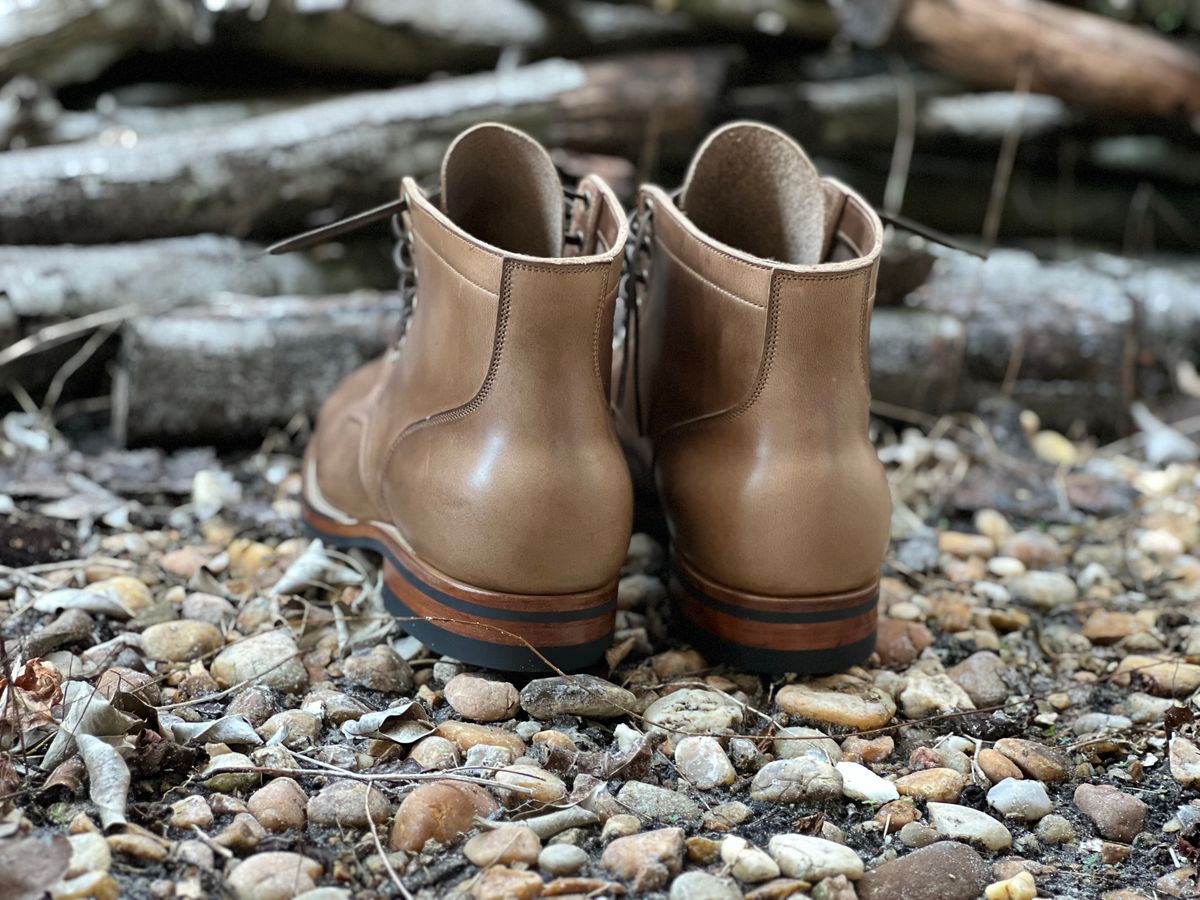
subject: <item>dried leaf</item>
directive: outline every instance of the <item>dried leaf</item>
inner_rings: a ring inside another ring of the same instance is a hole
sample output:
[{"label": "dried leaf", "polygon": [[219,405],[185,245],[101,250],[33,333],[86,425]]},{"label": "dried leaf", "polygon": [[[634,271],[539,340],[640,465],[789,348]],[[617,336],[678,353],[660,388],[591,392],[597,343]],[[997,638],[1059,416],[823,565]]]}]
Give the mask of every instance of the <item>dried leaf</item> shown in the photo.
[{"label": "dried leaf", "polygon": [[126,824],[125,812],[130,784],[130,774],[127,765],[116,749],[102,739],[86,734],[77,734],[76,741],[89,775],[89,796],[97,806],[102,825],[106,830],[112,826]]},{"label": "dried leaf", "polygon": [[53,768],[69,756],[74,750],[78,736],[83,735],[108,737],[125,735],[135,726],[139,724],[139,720],[120,712],[113,707],[106,698],[86,682],[69,680],[64,687],[64,719],[43,760],[43,768]]},{"label": "dried leaf", "polygon": [[415,701],[410,700],[401,705],[384,710],[369,713],[356,720],[351,720],[342,724],[341,730],[347,737],[368,737],[388,740],[400,744],[414,743],[432,732],[434,728],[424,707]]},{"label": "dried leaf", "polygon": [[247,718],[241,715],[229,715],[213,721],[189,722],[171,717],[173,721],[166,721],[166,716],[161,717],[162,724],[176,741],[183,744],[204,742],[260,745],[262,741]]},{"label": "dried leaf", "polygon": [[44,836],[32,836],[8,839],[0,842],[0,896],[8,900],[39,900],[66,871],[71,855],[71,846],[65,835],[57,834],[48,839]]},{"label": "dried leaf", "polygon": [[0,679],[0,697],[5,725],[18,735],[56,723],[50,710],[63,699],[62,674],[54,665],[40,658],[35,658],[27,661],[15,675],[11,685],[4,679]]},{"label": "dried leaf", "polygon": [[362,584],[363,576],[352,569],[337,562],[329,557],[322,542],[318,539],[313,541],[306,549],[286,570],[271,590],[272,595],[295,593],[312,584],[343,585]]},{"label": "dried leaf", "polygon": [[89,613],[105,615],[113,619],[128,620],[133,614],[114,596],[78,589],[64,588],[51,591],[38,597],[33,604],[34,610],[45,613],[52,613],[64,609],[80,609]]},{"label": "dried leaf", "polygon": [[59,765],[51,774],[41,789],[47,791],[56,788],[62,788],[72,795],[78,794],[82,787],[82,778],[86,770],[86,766],[80,756],[72,756]]}]

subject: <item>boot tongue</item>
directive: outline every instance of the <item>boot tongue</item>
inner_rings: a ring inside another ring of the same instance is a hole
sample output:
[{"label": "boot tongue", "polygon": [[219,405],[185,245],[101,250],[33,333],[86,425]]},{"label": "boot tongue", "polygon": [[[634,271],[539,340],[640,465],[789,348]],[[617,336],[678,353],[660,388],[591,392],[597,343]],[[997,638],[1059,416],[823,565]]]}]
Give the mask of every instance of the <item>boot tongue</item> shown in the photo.
[{"label": "boot tongue", "polygon": [[482,124],[465,131],[449,147],[443,160],[441,195],[442,212],[472,236],[509,252],[542,257],[562,256],[564,207],[561,180],[548,154],[541,145],[520,131],[498,124]]},{"label": "boot tongue", "polygon": [[817,170],[799,145],[780,130],[753,123],[733,123],[716,130],[698,150],[689,169],[680,197],[680,206],[699,229],[719,241],[751,255],[790,264],[811,265],[821,261],[825,240],[825,196]]}]

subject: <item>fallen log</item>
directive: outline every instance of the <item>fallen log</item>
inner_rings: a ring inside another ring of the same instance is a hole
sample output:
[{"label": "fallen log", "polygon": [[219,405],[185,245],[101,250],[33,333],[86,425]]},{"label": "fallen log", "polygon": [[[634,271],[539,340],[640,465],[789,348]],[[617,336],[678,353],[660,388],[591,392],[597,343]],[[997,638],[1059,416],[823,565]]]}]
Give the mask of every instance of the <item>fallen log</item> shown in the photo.
[{"label": "fallen log", "polygon": [[540,6],[527,0],[457,0],[451,3],[358,3],[342,0],[314,4],[291,0],[274,0],[265,7],[253,0],[226,4],[214,19],[215,45],[247,52],[312,70],[404,77],[422,76],[437,71],[467,71],[494,66],[505,52],[537,57],[647,46],[695,34],[687,17],[591,0],[571,0]]},{"label": "fallen log", "polygon": [[333,293],[353,287],[355,274],[333,265],[322,265],[303,255],[263,256],[260,247],[214,234],[109,245],[0,246],[0,291],[18,316],[25,318],[76,317],[121,305],[140,302],[153,307],[175,306],[223,291],[259,296]]},{"label": "fallen log", "polygon": [[114,62],[134,52],[162,48],[185,39],[190,30],[191,5],[174,0],[38,0],[6,4],[0,15],[0,82],[17,75],[27,75],[55,84],[83,82],[93,78]]},{"label": "fallen log", "polygon": [[928,66],[982,87],[1012,89],[1027,73],[1031,92],[1049,94],[1097,111],[1168,118],[1194,118],[1200,114],[1200,56],[1172,41],[1148,31],[1101,16],[1038,0],[835,0],[844,31],[858,43],[875,48],[887,44],[911,51]]},{"label": "fallen log", "polygon": [[[882,73],[829,80],[753,85],[731,90],[728,102],[735,114],[775,124],[802,140],[809,149],[817,153],[860,152],[865,148],[891,150],[899,133],[903,86],[894,74]],[[972,144],[986,146],[992,154],[1004,135],[1019,121],[1023,139],[1059,136],[1081,118],[1055,97],[1040,95],[1022,97],[1011,92],[969,93],[962,82],[939,73],[918,71],[910,73],[908,84],[915,110],[914,128],[916,139],[933,141],[952,138],[968,146]]]},{"label": "fallen log", "polygon": [[360,93],[219,127],[152,136],[128,146],[51,146],[0,154],[0,242],[20,244],[123,241],[201,232],[272,237],[299,228],[316,209],[336,216],[394,196],[401,175],[423,177],[436,173],[444,147],[466,124],[495,118],[521,126],[550,145],[637,158],[652,134],[667,152],[686,153],[704,126],[722,84],[730,54],[710,49],[698,52],[662,52],[580,63],[554,59],[507,71],[442,80],[386,91]]},{"label": "fallen log", "polygon": [[[902,306],[877,308],[871,326],[872,389],[881,411],[910,410],[931,415],[975,408],[981,401],[1005,392],[1017,403],[1036,411],[1048,427],[1064,430],[1081,421],[1099,435],[1122,431],[1133,398],[1158,396],[1170,383],[1148,377],[1200,348],[1200,299],[1194,290],[1196,267],[1157,268],[1105,255],[1061,263],[1042,263],[1024,251],[998,251],[986,262],[952,251],[939,255],[926,281],[911,291]],[[127,324],[113,391],[114,426],[127,443],[211,442],[250,445],[299,414],[312,415],[341,375],[383,350],[393,335],[401,304],[389,294],[324,298],[228,299],[210,306],[141,317]]]},{"label": "fallen log", "polygon": [[293,297],[259,298],[225,295],[204,306],[184,308],[133,320],[124,327],[118,368],[112,384],[112,419],[114,432],[121,444],[246,444],[302,414],[312,416],[340,379],[362,363],[381,354],[399,336],[403,306],[400,295],[363,292],[319,298]]},{"label": "fallen log", "polygon": [[718,27],[732,32],[771,35],[787,34],[796,37],[817,40],[827,40],[837,33],[838,23],[828,3],[823,0],[634,0],[634,2],[653,7],[658,10],[683,13],[699,24]]}]

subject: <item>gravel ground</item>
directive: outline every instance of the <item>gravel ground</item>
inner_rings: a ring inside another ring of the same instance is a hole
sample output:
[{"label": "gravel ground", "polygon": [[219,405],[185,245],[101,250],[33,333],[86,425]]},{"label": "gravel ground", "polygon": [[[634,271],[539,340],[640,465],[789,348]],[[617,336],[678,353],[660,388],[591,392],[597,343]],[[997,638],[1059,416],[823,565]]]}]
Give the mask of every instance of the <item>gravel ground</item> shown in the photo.
[{"label": "gravel ground", "polygon": [[1195,897],[1200,846],[1200,757],[1193,718],[1200,658],[1200,471],[1194,462],[1146,461],[1134,440],[1104,448],[1040,430],[1030,416],[1003,409],[908,430],[876,426],[897,509],[883,586],[879,650],[867,666],[826,678],[764,678],[722,668],[672,640],[661,542],[635,534],[620,586],[618,634],[607,665],[583,677],[527,677],[477,670],[429,653],[380,610],[376,560],[311,543],[299,528],[297,449],[281,437],[249,457],[220,457],[208,451],[31,451],[8,442],[0,452],[0,609],[4,639],[0,774],[0,897],[246,898],[630,896],[684,898],[1103,898]]}]

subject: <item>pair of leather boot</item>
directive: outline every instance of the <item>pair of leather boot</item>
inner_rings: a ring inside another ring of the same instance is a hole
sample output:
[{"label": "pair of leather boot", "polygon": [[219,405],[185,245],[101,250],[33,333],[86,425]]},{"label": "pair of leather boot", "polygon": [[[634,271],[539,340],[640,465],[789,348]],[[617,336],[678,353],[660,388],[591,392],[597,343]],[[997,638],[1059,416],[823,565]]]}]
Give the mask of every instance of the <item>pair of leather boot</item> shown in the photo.
[{"label": "pair of leather boot", "polygon": [[[752,671],[829,672],[861,662],[873,651],[879,571],[889,535],[889,487],[868,435],[868,331],[882,236],[881,221],[859,194],[817,172],[798,144],[763,124],[737,123],[716,130],[699,149],[677,194],[645,185],[631,226],[611,188],[593,174],[567,192],[545,149],[512,127],[488,124],[465,131],[447,150],[436,195],[405,178],[399,199],[348,224],[398,212],[400,264],[414,298],[404,338],[385,356],[350,375],[327,400],[304,460],[304,516],[311,529],[331,543],[368,547],[382,555],[385,600],[409,632],[440,653],[492,669],[584,669],[601,658],[612,637],[619,577],[633,527],[633,469],[652,476],[669,525],[671,585],[678,634],[713,658]],[[614,315],[622,285],[624,313]]]}]

